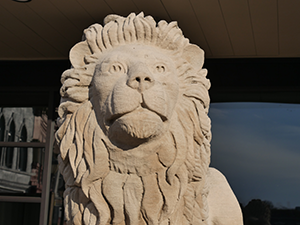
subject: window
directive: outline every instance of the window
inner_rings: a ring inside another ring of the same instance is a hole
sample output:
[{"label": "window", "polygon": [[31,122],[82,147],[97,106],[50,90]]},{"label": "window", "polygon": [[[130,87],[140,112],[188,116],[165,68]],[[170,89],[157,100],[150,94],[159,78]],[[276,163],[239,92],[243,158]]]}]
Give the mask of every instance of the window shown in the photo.
[{"label": "window", "polygon": [[[6,149],[5,166],[9,168],[12,168],[14,152],[14,148],[12,147],[7,147]],[[10,142],[14,142],[15,138],[15,124],[13,118],[13,113],[12,116],[10,123],[9,128],[7,135],[7,141]]]},{"label": "window", "polygon": [[[54,213],[48,214],[54,210],[54,202],[50,204],[50,187],[51,177],[52,155],[54,139],[54,118],[56,118],[54,111],[54,96],[53,92],[48,92],[49,96],[49,104],[42,105],[40,102],[37,107],[22,107],[0,107],[0,141],[1,157],[2,161],[0,165],[0,224],[12,225],[17,224],[24,225],[28,224],[37,225],[43,225],[50,223],[49,215],[54,216]],[[34,98],[28,98],[30,102]],[[55,168],[55,175],[57,170]],[[39,95],[37,94],[37,100]],[[55,202],[59,201],[55,199]]]},{"label": "window", "polygon": [[4,117],[5,116],[1,115],[0,120],[0,141],[4,141],[4,137],[5,127],[5,122]]},{"label": "window", "polygon": [[[5,122],[4,117],[5,116],[1,115],[0,120],[0,142],[3,142],[4,140],[5,126]],[[0,166],[2,165],[3,153],[2,149],[4,148],[0,146]]]},{"label": "window", "polygon": [[[245,207],[246,205],[244,217],[251,217],[259,207],[264,208],[269,208],[269,217],[271,209],[271,224],[284,224],[288,221],[292,224],[298,224],[300,221],[299,211],[300,201],[299,186],[300,188],[300,138],[300,104],[260,103],[212,103],[209,112],[212,122],[212,137],[211,147],[212,153],[211,162],[211,166],[217,168],[225,175],[229,182],[240,203]],[[260,212],[262,216],[264,212]]]},{"label": "window", "polygon": [[[26,171],[27,169],[27,162],[28,154],[27,147],[20,147],[18,153],[18,169],[22,171]],[[23,125],[21,131],[19,138],[19,142],[27,142],[27,130],[25,125]]]}]

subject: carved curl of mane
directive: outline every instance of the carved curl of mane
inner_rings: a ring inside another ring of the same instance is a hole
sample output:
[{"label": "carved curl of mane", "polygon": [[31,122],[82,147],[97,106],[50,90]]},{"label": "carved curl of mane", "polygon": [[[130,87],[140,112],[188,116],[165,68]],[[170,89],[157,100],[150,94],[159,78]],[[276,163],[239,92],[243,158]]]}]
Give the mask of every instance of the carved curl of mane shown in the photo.
[{"label": "carved curl of mane", "polygon": [[[160,21],[157,25],[151,16],[145,17],[142,13],[138,15],[131,14],[126,18],[114,15],[107,16],[104,21],[104,26],[94,24],[84,31],[86,39],[74,46],[70,53],[70,58],[73,68],[66,71],[62,74],[61,103],[59,107],[60,127],[56,135],[61,150],[60,159],[60,169],[66,181],[65,201],[66,209],[66,218],[73,224],[99,224],[104,225],[110,222],[111,213],[106,200],[102,194],[102,181],[111,171],[108,152],[104,143],[106,137],[97,123],[96,117],[90,100],[94,97],[89,95],[89,88],[93,75],[97,59],[103,52],[108,51],[119,45],[135,42],[159,47],[170,51],[170,55],[174,58],[179,73],[180,94],[174,116],[182,128],[186,141],[182,144],[177,143],[175,131],[170,131],[175,140],[177,152],[176,160],[169,168],[165,177],[167,179],[175,175],[181,179],[180,170],[188,174],[186,186],[181,185],[181,189],[186,189],[182,196],[185,206],[183,213],[188,224],[207,224],[208,210],[206,199],[208,193],[207,176],[208,167],[210,162],[210,120],[207,115],[209,103],[208,90],[211,84],[206,77],[207,71],[202,68],[204,58],[202,50],[191,44],[183,35],[176,22],[167,23],[166,21]],[[166,202],[162,208],[165,219],[169,216],[168,206]],[[189,58],[187,52],[194,52],[195,58]],[[144,218],[147,224],[151,224],[147,214]],[[164,196],[167,203],[168,197]]]}]

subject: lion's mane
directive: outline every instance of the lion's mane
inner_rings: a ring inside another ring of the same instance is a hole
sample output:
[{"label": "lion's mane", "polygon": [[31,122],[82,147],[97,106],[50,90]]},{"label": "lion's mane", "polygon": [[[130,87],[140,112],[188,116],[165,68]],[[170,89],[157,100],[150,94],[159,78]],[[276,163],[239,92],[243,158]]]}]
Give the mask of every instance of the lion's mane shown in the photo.
[{"label": "lion's mane", "polygon": [[[164,165],[158,160],[164,170],[151,175],[157,184],[159,199],[163,200],[160,208],[155,210],[147,208],[146,203],[152,196],[147,196],[147,187],[141,187],[142,197],[140,195],[142,219],[144,224],[173,224],[181,212],[181,224],[207,224],[208,213],[207,198],[208,193],[207,174],[210,161],[210,142],[211,138],[210,125],[210,120],[207,115],[209,104],[208,90],[211,84],[206,77],[207,71],[202,68],[203,62],[203,51],[199,49],[197,53],[199,57],[195,59],[187,57],[183,51],[191,51],[191,45],[174,22],[160,21],[157,25],[151,16],[144,17],[142,13],[138,15],[131,14],[126,18],[114,15],[107,16],[104,21],[104,26],[94,24],[84,31],[85,35],[84,40],[73,47],[70,53],[70,59],[73,67],[62,74],[61,103],[59,107],[60,127],[55,135],[60,147],[60,170],[64,177],[66,185],[65,195],[65,213],[69,224],[98,224],[102,225],[119,222],[124,218],[118,219],[117,211],[112,212],[113,205],[103,193],[107,191],[103,182],[109,183],[110,174],[123,174],[122,168],[111,162],[107,144],[107,138],[98,124],[91,101],[90,86],[97,60],[102,53],[120,45],[134,42],[156,46],[169,51],[176,63],[179,76],[180,93],[169,130],[169,137],[171,137],[175,147],[175,158],[171,165]],[[179,186],[180,193],[175,197],[169,192],[175,184]],[[145,185],[148,178],[136,176],[133,180],[137,179]],[[127,216],[126,224],[131,224],[129,213],[124,205]],[[172,123],[176,123],[177,129],[172,128]],[[140,188],[136,184],[133,188]],[[184,209],[178,212],[179,207]],[[200,63],[194,60],[202,60]],[[126,189],[127,184],[122,188]]]}]

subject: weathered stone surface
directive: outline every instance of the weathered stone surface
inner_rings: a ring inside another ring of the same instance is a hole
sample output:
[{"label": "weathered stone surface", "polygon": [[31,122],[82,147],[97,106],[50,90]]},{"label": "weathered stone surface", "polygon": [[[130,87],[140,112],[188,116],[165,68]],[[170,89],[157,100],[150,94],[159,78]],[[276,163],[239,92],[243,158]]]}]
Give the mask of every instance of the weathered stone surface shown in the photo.
[{"label": "weathered stone surface", "polygon": [[211,84],[206,77],[207,71],[203,69],[204,53],[198,46],[189,43],[175,22],[168,23],[162,20],[158,24],[149,16],[131,14],[126,18],[114,15],[107,16],[103,26],[96,24],[85,30],[85,40],[74,46],[69,54],[73,68],[64,72],[62,76],[61,101],[59,112],[61,125],[57,133],[57,139],[60,145],[60,169],[66,182],[65,201],[66,217],[70,224],[119,224],[142,225],[146,224],[179,225],[183,224],[236,225],[242,224],[241,212],[237,201],[226,180],[220,172],[209,168],[211,131],[208,113],[209,101],[208,90]]}]

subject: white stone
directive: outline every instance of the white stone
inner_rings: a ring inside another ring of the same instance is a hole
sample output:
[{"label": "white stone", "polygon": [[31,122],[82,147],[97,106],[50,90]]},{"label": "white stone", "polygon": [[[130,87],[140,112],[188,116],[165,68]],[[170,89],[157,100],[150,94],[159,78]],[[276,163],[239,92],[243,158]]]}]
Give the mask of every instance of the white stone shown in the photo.
[{"label": "white stone", "polygon": [[224,176],[215,169],[209,168],[210,158],[210,120],[207,115],[209,104],[208,90],[211,84],[206,77],[207,71],[203,69],[204,53],[199,47],[190,43],[183,35],[176,22],[168,23],[162,20],[158,24],[149,16],[131,14],[126,18],[114,15],[106,17],[104,27],[96,23],[85,30],[85,40],[74,46],[69,54],[73,68],[64,72],[62,76],[61,101],[59,112],[61,125],[56,136],[60,146],[60,169],[66,182],[65,201],[66,217],[70,224],[112,224],[141,225],[146,224],[179,225],[183,224],[202,225],[242,225],[242,217],[239,205]]}]

